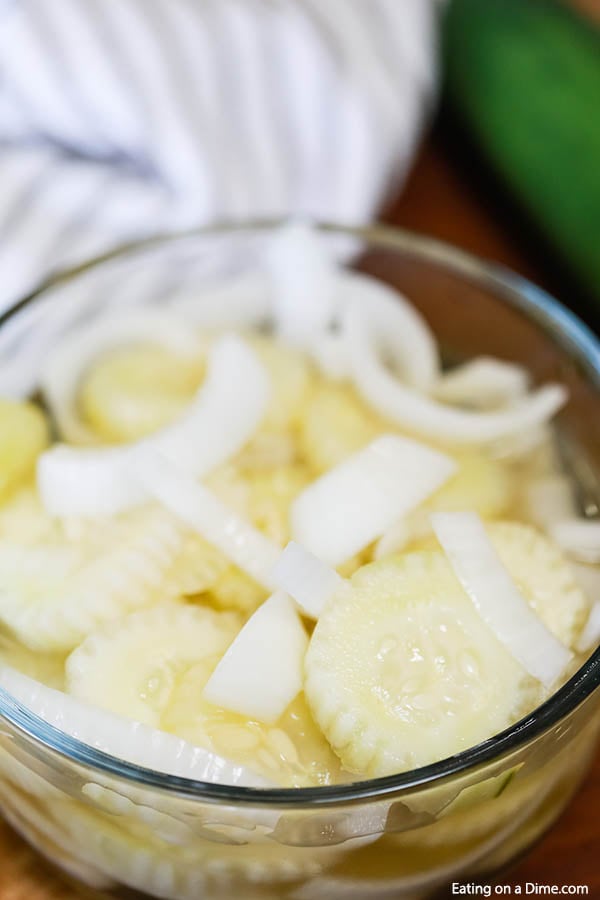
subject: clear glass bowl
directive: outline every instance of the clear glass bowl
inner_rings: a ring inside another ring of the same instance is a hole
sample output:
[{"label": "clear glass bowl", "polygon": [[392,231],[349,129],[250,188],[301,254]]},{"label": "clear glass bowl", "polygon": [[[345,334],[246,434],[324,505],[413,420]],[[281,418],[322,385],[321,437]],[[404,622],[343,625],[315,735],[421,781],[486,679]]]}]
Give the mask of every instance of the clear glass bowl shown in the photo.
[{"label": "clear glass bowl", "polygon": [[[594,753],[600,721],[600,654],[598,650],[548,702],[510,729],[458,755],[411,773],[348,785],[312,789],[260,791],[199,783],[158,774],[111,758],[55,731],[0,690],[0,801],[4,817],[42,853],[76,879],[103,890],[131,888],[150,895],[185,900],[229,898],[365,898],[426,897],[456,878],[485,878],[525,851],[555,820],[579,784]],[[594,507],[600,470],[600,346],[591,333],[556,301],[523,279],[444,245],[408,233],[378,227],[357,231],[322,225],[323,237],[354,258],[354,264],[399,288],[422,310],[452,360],[486,352],[527,365],[535,380],[557,379],[569,385],[570,402],[560,417],[561,442],[578,483],[582,503]],[[224,275],[250,267],[275,225],[261,223],[196,232],[131,246],[55,278],[0,318],[0,389],[27,393],[34,390],[39,362],[58,335],[72,324],[115,305],[205,302],[203,290]],[[217,300],[211,305],[217,321],[226,311]]]}]

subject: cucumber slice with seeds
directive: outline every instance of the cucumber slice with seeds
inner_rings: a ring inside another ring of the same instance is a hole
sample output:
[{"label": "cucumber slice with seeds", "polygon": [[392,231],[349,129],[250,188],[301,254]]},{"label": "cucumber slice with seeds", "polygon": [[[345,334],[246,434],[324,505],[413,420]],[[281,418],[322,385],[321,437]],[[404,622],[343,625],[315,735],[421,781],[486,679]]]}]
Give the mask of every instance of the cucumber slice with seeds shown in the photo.
[{"label": "cucumber slice with seeds", "polygon": [[433,552],[383,560],[362,568],[330,601],[316,626],[307,654],[305,692],[314,716],[347,769],[371,776],[382,776],[428,764],[472,746],[507,727],[540,700],[540,688],[514,660],[480,618],[443,555]]}]

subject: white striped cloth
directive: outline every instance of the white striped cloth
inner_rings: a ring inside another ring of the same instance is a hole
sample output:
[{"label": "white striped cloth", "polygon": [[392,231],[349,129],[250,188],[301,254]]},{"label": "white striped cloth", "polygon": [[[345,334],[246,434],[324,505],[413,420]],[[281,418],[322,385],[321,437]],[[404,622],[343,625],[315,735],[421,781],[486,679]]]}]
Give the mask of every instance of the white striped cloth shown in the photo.
[{"label": "white striped cloth", "polygon": [[0,308],[4,308],[47,274],[130,239],[204,223],[293,214],[351,223],[370,219],[388,186],[405,174],[434,92],[436,18],[440,0],[50,0],[0,0]]}]

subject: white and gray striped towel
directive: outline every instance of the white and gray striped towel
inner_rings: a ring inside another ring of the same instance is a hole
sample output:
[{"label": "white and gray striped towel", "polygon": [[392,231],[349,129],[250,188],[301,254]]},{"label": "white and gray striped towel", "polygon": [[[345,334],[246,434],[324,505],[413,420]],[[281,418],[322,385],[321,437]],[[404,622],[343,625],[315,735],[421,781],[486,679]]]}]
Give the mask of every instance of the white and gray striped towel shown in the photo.
[{"label": "white and gray striped towel", "polygon": [[5,307],[50,271],[91,256],[128,239],[214,221],[296,214],[354,223],[371,218],[391,180],[399,180],[407,170],[435,85],[435,30],[439,0],[50,0],[0,0],[0,309]]}]

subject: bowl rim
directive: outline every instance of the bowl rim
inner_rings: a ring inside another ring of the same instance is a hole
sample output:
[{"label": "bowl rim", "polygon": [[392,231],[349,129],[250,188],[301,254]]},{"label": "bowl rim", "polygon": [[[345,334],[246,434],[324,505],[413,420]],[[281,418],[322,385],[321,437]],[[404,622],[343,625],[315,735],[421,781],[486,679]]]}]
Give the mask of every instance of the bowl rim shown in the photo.
[{"label": "bowl rim", "polygon": [[[395,775],[335,785],[303,788],[251,788],[210,783],[166,774],[126,762],[71,737],[31,712],[4,689],[0,688],[0,717],[40,748],[97,772],[184,798],[217,804],[224,803],[255,807],[312,808],[374,800],[430,787],[513,753],[549,730],[585,702],[600,685],[600,646],[558,691],[528,715],[493,737],[456,754],[429,765]],[[317,221],[314,226],[325,232],[357,238],[370,247],[396,249],[485,284],[498,296],[537,324],[582,365],[590,382],[600,393],[600,341],[580,319],[546,291],[506,267],[483,259],[443,241],[397,227],[377,224],[357,227]],[[66,270],[54,273],[0,315],[0,327],[48,291],[102,264],[178,240],[223,234],[273,230],[285,223],[285,218],[218,223],[129,242]]]}]

